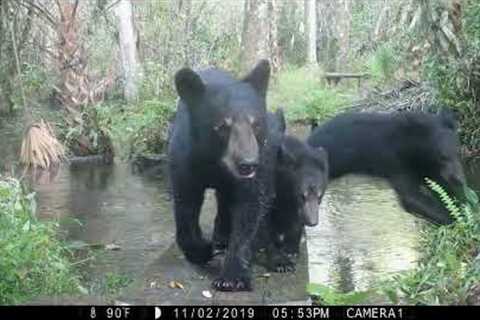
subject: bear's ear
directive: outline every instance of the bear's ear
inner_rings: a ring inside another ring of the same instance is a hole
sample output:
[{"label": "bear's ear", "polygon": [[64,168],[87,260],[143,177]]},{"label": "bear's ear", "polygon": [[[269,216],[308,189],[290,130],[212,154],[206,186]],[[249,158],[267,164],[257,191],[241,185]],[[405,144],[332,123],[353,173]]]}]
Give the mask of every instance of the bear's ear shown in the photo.
[{"label": "bear's ear", "polygon": [[276,117],[279,122],[280,126],[280,129],[282,133],[285,133],[286,131],[286,123],[284,115],[283,109],[284,108],[280,107],[276,109],[275,115]]},{"label": "bear's ear", "polygon": [[456,130],[457,128],[457,116],[454,111],[445,109],[441,109],[438,115],[439,115],[440,118],[443,125],[448,128],[452,130]]},{"label": "bear's ear", "polygon": [[297,160],[294,154],[286,147],[284,143],[282,143],[279,148],[278,151],[278,161],[285,166],[295,166]]},{"label": "bear's ear", "polygon": [[199,75],[189,68],[184,68],[175,73],[175,84],[176,90],[181,99],[186,102],[190,105],[194,103],[198,99],[202,97],[205,91],[205,85]]},{"label": "bear's ear", "polygon": [[262,97],[266,97],[266,93],[268,88],[268,84],[270,75],[270,66],[269,61],[264,59],[259,62],[254,68],[243,80],[244,82],[248,82]]}]

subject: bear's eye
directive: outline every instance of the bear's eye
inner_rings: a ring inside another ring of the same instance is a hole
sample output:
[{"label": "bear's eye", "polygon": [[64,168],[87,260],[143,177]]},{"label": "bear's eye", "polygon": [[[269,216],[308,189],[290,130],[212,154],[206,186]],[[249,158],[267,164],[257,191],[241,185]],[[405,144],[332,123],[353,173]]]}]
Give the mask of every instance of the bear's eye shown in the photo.
[{"label": "bear's eye", "polygon": [[231,127],[232,123],[232,119],[230,118],[226,118],[224,119],[216,125],[214,126],[214,130],[218,132],[224,132],[228,130]]},{"label": "bear's eye", "polygon": [[302,197],[303,201],[307,201],[308,197],[308,191],[304,191],[302,195]]},{"label": "bear's eye", "polygon": [[248,120],[250,124],[255,132],[259,132],[262,126],[261,122],[257,119],[252,116],[248,116]]},{"label": "bear's eye", "polygon": [[260,130],[262,127],[260,122],[259,121],[255,121],[253,124],[253,127],[255,131],[260,131]]}]

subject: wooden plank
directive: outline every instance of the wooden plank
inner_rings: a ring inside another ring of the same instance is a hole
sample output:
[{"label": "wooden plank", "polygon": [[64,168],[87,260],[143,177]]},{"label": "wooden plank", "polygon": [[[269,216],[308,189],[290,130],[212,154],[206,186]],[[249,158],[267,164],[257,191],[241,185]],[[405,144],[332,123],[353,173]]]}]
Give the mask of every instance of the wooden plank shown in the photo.
[{"label": "wooden plank", "polygon": [[330,79],[339,78],[365,78],[369,77],[369,74],[365,73],[326,73],[324,74],[325,78],[332,78]]}]

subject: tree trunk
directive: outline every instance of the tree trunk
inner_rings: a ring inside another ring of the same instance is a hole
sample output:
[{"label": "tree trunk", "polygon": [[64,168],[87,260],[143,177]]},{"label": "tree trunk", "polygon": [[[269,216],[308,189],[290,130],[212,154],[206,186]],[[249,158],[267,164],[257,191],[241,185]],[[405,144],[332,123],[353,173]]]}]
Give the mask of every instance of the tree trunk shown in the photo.
[{"label": "tree trunk", "polygon": [[242,69],[245,71],[251,69],[259,59],[269,59],[269,51],[267,47],[268,39],[268,0],[245,0],[244,27],[242,38]]},{"label": "tree trunk", "polygon": [[185,28],[184,33],[185,31],[184,52],[185,64],[189,66],[193,65],[192,51],[190,44],[190,40],[193,35],[192,34],[192,1],[190,0],[183,0],[185,8]]},{"label": "tree trunk", "polygon": [[338,42],[336,36],[336,8],[337,4],[336,0],[317,0],[317,61],[323,65],[326,71],[336,71],[337,66],[338,46]]},{"label": "tree trunk", "polygon": [[339,0],[338,3],[337,26],[337,33],[339,48],[339,53],[337,61],[337,70],[342,71],[348,64],[348,58],[350,46],[350,39],[351,17],[351,0]]},{"label": "tree trunk", "polygon": [[268,45],[269,51],[269,57],[271,64],[273,74],[280,68],[281,64],[281,55],[280,48],[278,42],[279,41],[278,34],[278,21],[280,9],[281,2],[277,0],[269,0],[268,7],[268,17],[269,25],[268,29],[269,35],[268,39],[269,41]]},{"label": "tree trunk", "polygon": [[244,13],[244,21],[242,39],[242,70],[247,71],[261,59],[266,59],[270,60],[273,73],[280,67],[281,61],[280,49],[278,43],[278,30],[279,0],[245,0]]},{"label": "tree trunk", "polygon": [[385,34],[385,27],[387,16],[387,15],[389,8],[389,3],[387,0],[383,0],[382,4],[382,8],[378,17],[375,28],[374,33],[374,41],[377,42],[383,39],[383,38]]},{"label": "tree trunk", "polygon": [[77,18],[78,6],[80,5],[79,0],[70,0],[66,1],[57,1],[60,17],[60,21],[56,24],[57,28],[57,35],[59,40],[57,45],[58,53],[58,67],[61,77],[60,87],[56,89],[62,104],[76,119],[80,116],[79,111],[81,107],[88,104],[90,100],[90,92],[86,70],[86,62],[84,50],[78,38],[78,32],[80,24]]},{"label": "tree trunk", "polygon": [[306,38],[306,47],[307,55],[306,60],[307,64],[312,65],[317,65],[317,47],[316,49],[317,44],[316,37],[317,30],[316,23],[316,0],[305,0],[304,3],[305,32]]},{"label": "tree trunk", "polygon": [[117,16],[119,37],[120,56],[122,65],[124,85],[124,96],[127,101],[131,101],[137,98],[138,92],[138,86],[140,73],[137,49],[137,34],[134,22],[133,7],[130,0],[120,0],[115,7],[115,15]]}]

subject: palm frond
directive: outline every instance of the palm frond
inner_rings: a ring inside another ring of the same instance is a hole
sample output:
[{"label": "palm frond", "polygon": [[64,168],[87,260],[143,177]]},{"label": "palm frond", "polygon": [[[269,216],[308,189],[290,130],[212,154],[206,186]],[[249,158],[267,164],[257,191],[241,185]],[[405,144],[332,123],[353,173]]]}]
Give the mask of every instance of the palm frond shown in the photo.
[{"label": "palm frond", "polygon": [[65,160],[65,150],[63,145],[57,140],[53,131],[50,125],[42,119],[40,122],[30,125],[26,131],[21,147],[20,158],[20,162],[29,167],[46,169]]}]

